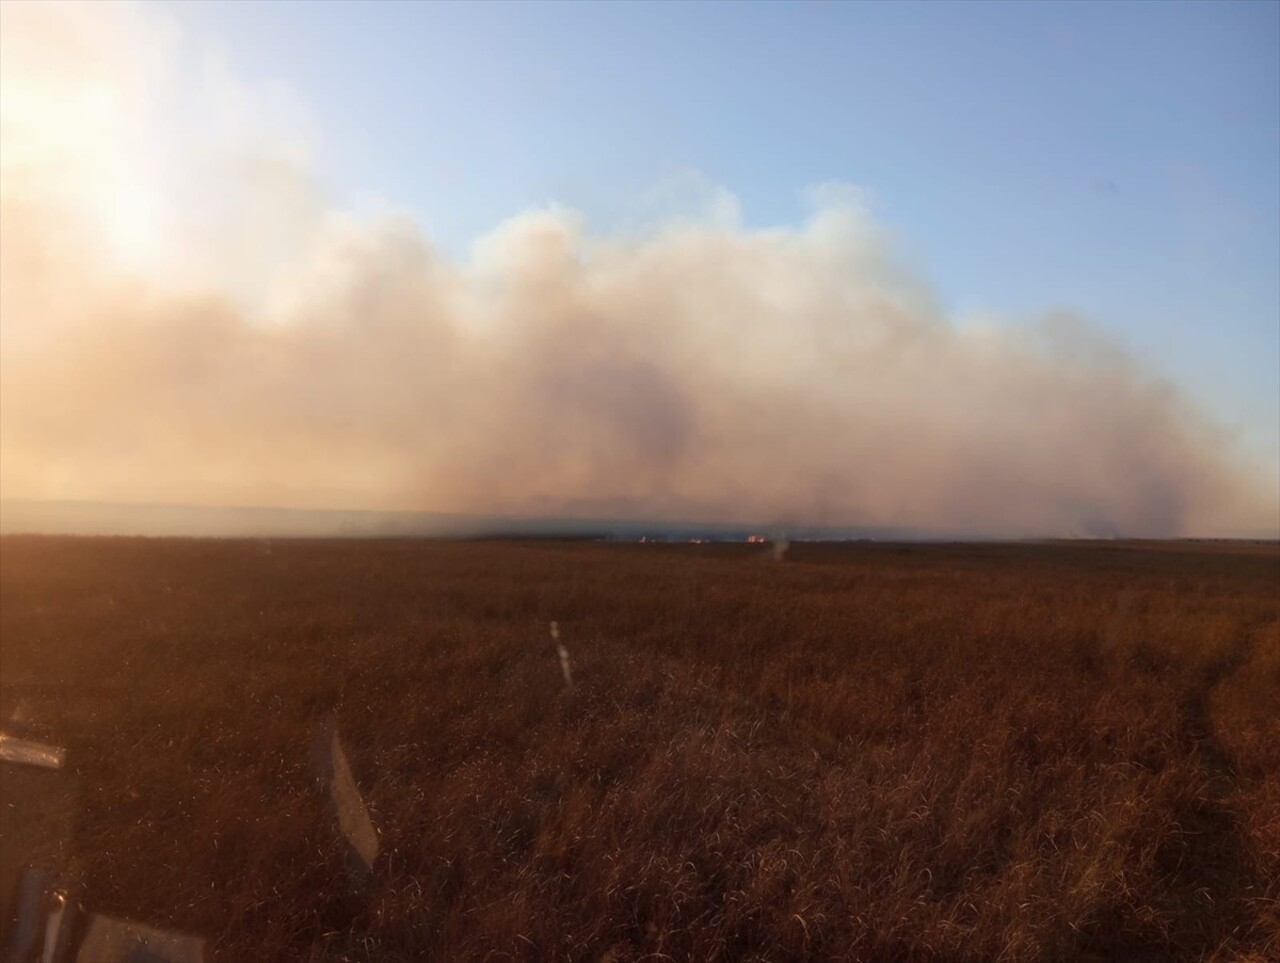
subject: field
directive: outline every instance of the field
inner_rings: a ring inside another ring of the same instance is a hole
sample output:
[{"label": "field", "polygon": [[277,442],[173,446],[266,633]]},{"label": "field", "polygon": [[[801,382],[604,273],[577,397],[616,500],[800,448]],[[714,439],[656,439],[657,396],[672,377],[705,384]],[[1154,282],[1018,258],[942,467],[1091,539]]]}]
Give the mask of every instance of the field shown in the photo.
[{"label": "field", "polygon": [[[1274,544],[794,545],[780,564],[756,546],[520,542],[87,540],[13,537],[0,540],[0,671],[6,714],[21,704],[64,746],[81,791],[71,877],[81,900],[97,909],[207,936],[218,960],[865,960],[869,961],[1266,960],[1280,959],[1280,552]],[[372,883],[353,891],[308,753],[313,726],[334,713],[383,847]],[[558,621],[575,682],[566,690],[548,624]]]}]

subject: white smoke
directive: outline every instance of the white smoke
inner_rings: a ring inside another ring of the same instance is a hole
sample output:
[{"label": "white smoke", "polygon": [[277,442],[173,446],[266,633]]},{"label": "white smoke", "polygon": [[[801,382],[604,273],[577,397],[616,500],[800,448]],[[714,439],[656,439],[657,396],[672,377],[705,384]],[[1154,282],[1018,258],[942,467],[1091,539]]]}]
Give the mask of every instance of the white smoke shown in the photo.
[{"label": "white smoke", "polygon": [[[811,217],[799,227],[744,230],[734,197],[717,187],[704,208],[619,237],[593,236],[575,212],[555,207],[521,213],[498,226],[461,262],[442,256],[405,215],[358,218],[329,206],[307,167],[312,142],[304,112],[282,88],[258,98],[219,68],[204,73],[211,128],[230,132],[219,142],[163,144],[164,92],[173,84],[173,28],[152,11],[113,6],[5,8],[0,166],[0,483],[5,497],[295,506],[904,526],[982,534],[1260,534],[1280,526],[1275,466],[1254,465],[1172,385],[1148,373],[1077,318],[1055,317],[1029,328],[960,326],[939,309],[927,285],[902,267],[855,191],[832,184],[813,192]],[[262,102],[288,121],[278,144],[251,118]]]}]

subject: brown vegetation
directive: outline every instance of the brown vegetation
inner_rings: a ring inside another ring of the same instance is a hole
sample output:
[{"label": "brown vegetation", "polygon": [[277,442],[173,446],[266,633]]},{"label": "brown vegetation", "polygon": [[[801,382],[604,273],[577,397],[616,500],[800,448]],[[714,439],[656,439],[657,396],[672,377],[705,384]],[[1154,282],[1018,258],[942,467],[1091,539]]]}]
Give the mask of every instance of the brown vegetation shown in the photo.
[{"label": "brown vegetation", "polygon": [[[1,543],[0,623],[6,710],[22,699],[65,746],[82,787],[74,873],[80,894],[100,910],[209,936],[220,960],[1065,960],[1266,960],[1280,955],[1280,554],[1274,546],[794,546],[780,565],[753,547],[389,542],[227,542],[8,538]],[[353,893],[307,754],[312,725],[335,711],[383,846],[372,885]],[[549,625],[555,619],[572,662],[574,689],[566,693]]]}]

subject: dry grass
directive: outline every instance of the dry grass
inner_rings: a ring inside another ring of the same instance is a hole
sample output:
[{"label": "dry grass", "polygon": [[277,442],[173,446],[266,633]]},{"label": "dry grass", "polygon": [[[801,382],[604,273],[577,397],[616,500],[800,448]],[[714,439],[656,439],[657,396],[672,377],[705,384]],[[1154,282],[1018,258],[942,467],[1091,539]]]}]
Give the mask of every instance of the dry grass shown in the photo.
[{"label": "dry grass", "polygon": [[[378,542],[223,542],[11,538],[0,543],[0,638],[6,699],[23,693],[68,748],[84,789],[75,870],[85,900],[106,911],[209,935],[220,960],[1072,960],[1268,960],[1280,955],[1280,558],[1275,546],[793,546],[782,565],[744,547]],[[353,895],[308,763],[309,728],[334,710],[384,845],[373,887]],[[555,619],[573,662],[574,689],[567,693],[548,626]]]}]

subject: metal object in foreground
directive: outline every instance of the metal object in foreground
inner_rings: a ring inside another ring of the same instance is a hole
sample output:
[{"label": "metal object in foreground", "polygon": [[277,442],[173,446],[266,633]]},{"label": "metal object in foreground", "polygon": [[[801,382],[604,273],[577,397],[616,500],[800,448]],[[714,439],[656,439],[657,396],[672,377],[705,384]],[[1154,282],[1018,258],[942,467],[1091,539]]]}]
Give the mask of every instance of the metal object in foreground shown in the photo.
[{"label": "metal object in foreground", "polygon": [[205,939],[193,935],[157,929],[125,920],[94,914],[90,918],[76,958],[76,963],[170,963],[205,963]]},{"label": "metal object in foreground", "polygon": [[313,760],[323,787],[327,790],[332,807],[345,843],[349,876],[353,884],[360,885],[367,881],[379,852],[379,840],[352,774],[335,725],[331,720],[317,726],[313,736]]},{"label": "metal object in foreground", "polygon": [[47,769],[61,769],[65,762],[65,749],[0,733],[0,761],[17,764],[35,766]]}]

